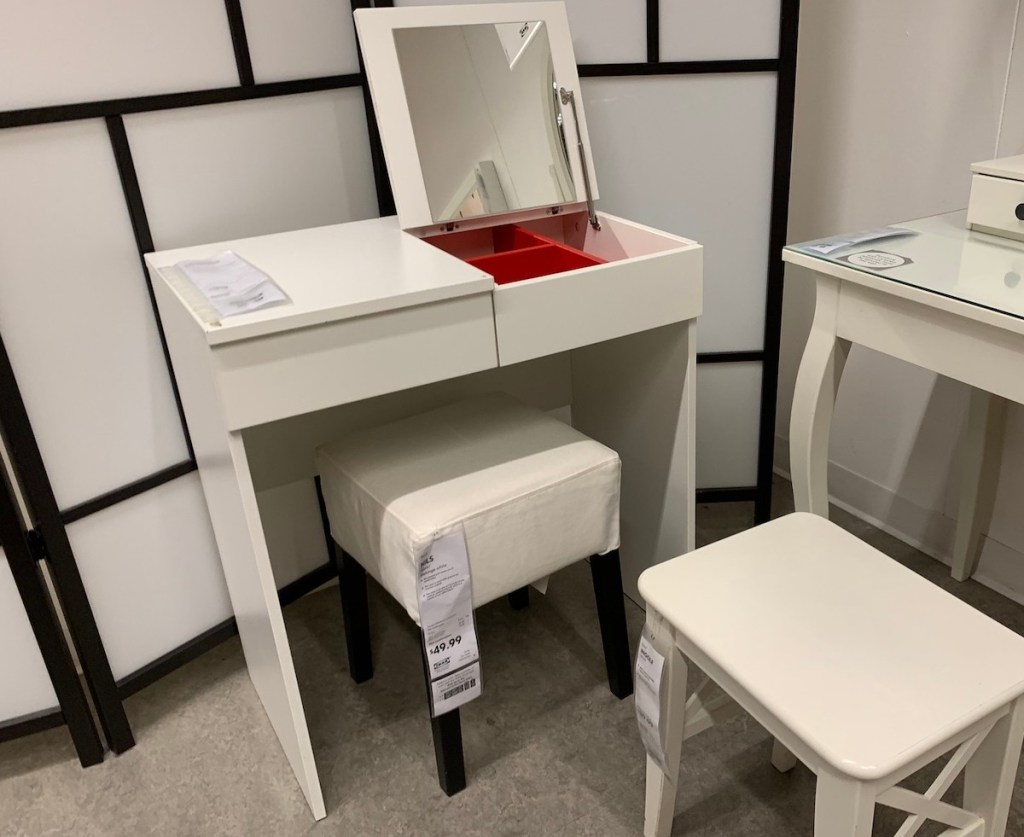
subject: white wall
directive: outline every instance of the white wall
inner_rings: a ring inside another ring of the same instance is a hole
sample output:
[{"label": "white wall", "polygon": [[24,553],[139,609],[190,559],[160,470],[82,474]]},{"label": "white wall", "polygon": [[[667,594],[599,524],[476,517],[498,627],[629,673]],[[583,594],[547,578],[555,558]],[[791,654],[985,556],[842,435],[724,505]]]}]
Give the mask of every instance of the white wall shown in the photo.
[{"label": "white wall", "polygon": [[[798,241],[966,207],[970,182],[969,163],[994,157],[1017,3],[1000,0],[918,2],[806,0],[802,3],[789,241]],[[951,553],[956,484],[952,461],[966,405],[966,387],[870,351],[854,348],[837,401],[831,444],[830,489],[835,500],[945,560]],[[1024,526],[1012,498],[1019,497],[1024,469],[1012,467],[1024,451],[1019,410],[1013,412],[997,512],[983,551],[980,578],[1024,599],[1024,574],[1013,571],[1024,548]],[[794,377],[813,308],[813,287],[803,270],[787,268],[780,378],[777,465],[788,472],[788,426]],[[999,154],[1024,151],[1024,61],[1016,61]]]}]

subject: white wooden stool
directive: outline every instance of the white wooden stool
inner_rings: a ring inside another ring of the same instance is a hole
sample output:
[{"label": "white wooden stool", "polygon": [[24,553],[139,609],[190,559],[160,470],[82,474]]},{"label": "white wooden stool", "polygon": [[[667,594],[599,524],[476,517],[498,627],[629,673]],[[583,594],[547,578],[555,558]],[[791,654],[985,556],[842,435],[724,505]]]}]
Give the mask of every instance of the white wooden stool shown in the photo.
[{"label": "white wooden stool", "polygon": [[[320,491],[330,547],[336,541],[342,548],[339,573],[350,673],[357,683],[371,678],[372,671],[365,572],[369,572],[420,624],[417,578],[417,558],[441,535],[464,529],[471,571],[474,608],[506,595],[517,610],[528,603],[528,585],[589,556],[610,689],[620,700],[632,693],[632,673],[618,556],[620,464],[618,454],[567,425],[504,394],[486,394],[359,433],[317,449]],[[466,786],[458,708],[432,718],[439,782],[449,796]]]},{"label": "white wooden stool", "polygon": [[[655,649],[666,657],[661,692],[661,729],[668,773],[648,757],[645,835],[662,837],[672,830],[682,740],[712,725],[737,703],[777,738],[772,761],[782,771],[794,766],[793,753],[817,775],[814,837],[870,837],[876,803],[910,813],[897,837],[911,837],[927,819],[947,825],[947,837],[1000,837],[1004,836],[1024,730],[1024,639],[821,517],[798,512],[646,570],[638,586],[648,605],[647,624]],[[956,750],[925,795],[912,792],[897,784],[932,760]],[[963,809],[940,801],[961,770],[966,777]],[[683,654],[709,676],[686,702],[687,665]]]}]

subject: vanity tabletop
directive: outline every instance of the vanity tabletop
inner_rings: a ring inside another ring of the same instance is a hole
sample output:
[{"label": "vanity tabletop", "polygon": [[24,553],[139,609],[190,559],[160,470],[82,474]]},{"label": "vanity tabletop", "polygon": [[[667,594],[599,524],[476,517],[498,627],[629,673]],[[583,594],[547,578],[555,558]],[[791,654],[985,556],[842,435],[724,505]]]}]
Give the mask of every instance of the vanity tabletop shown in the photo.
[{"label": "vanity tabletop", "polygon": [[[494,288],[491,276],[401,230],[395,216],[207,244],[146,254],[145,259],[152,272],[166,282],[204,330],[209,344],[214,345],[485,292]],[[268,275],[289,298],[289,302],[220,320],[176,266],[179,261],[212,258],[229,249]]]},{"label": "vanity tabletop", "polygon": [[913,287],[1013,317],[1024,319],[1024,242],[969,230],[966,225],[966,209],[892,225],[909,231],[903,234],[841,247],[823,252],[839,236],[787,246],[784,251],[784,259],[827,274],[830,266],[855,270],[879,278]]}]

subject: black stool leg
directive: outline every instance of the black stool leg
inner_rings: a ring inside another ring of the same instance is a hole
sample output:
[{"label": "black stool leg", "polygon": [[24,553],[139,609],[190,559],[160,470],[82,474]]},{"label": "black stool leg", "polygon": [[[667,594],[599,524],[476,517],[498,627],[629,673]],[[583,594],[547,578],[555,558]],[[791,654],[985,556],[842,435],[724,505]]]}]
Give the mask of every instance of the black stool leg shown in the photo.
[{"label": "black stool leg", "polygon": [[620,700],[633,693],[632,670],[624,605],[619,556],[618,549],[603,555],[596,555],[591,557],[591,569],[610,691]]},{"label": "black stool leg", "polygon": [[[466,782],[461,725],[459,709],[457,708],[436,717],[431,716],[431,722],[439,784],[443,792],[450,797],[466,788]],[[428,664],[425,653],[422,653],[423,667],[427,692],[428,712],[431,708],[432,694]]]},{"label": "black stool leg", "polygon": [[466,787],[466,781],[459,709],[455,709],[431,720],[439,785],[444,793],[451,798]]},{"label": "black stool leg", "polygon": [[338,570],[336,558],[336,546],[330,531],[330,525],[323,493],[321,477],[317,474],[314,479],[317,496],[320,515],[329,560]]},{"label": "black stool leg", "polygon": [[332,537],[320,478],[317,474],[315,481],[321,519],[329,558],[338,574],[350,675],[357,684],[372,679],[373,671],[370,637],[366,573],[360,564],[349,554],[342,550],[340,563],[338,559],[338,549]]},{"label": "black stool leg", "polygon": [[373,677],[372,651],[371,647],[366,575],[364,568],[349,554],[342,549],[339,580],[350,675],[356,683],[364,682]]},{"label": "black stool leg", "polygon": [[508,594],[508,600],[510,607],[514,610],[521,610],[527,608],[530,600],[529,587],[525,586]]}]

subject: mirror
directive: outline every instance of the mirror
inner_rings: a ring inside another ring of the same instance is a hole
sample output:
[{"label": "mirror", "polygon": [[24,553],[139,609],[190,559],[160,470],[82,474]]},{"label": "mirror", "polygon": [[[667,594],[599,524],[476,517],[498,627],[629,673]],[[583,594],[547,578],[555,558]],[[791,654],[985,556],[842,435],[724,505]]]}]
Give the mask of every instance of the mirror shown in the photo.
[{"label": "mirror", "polygon": [[547,29],[542,21],[515,22],[394,29],[395,45],[431,216],[437,222],[565,203],[576,198],[561,123]]}]

